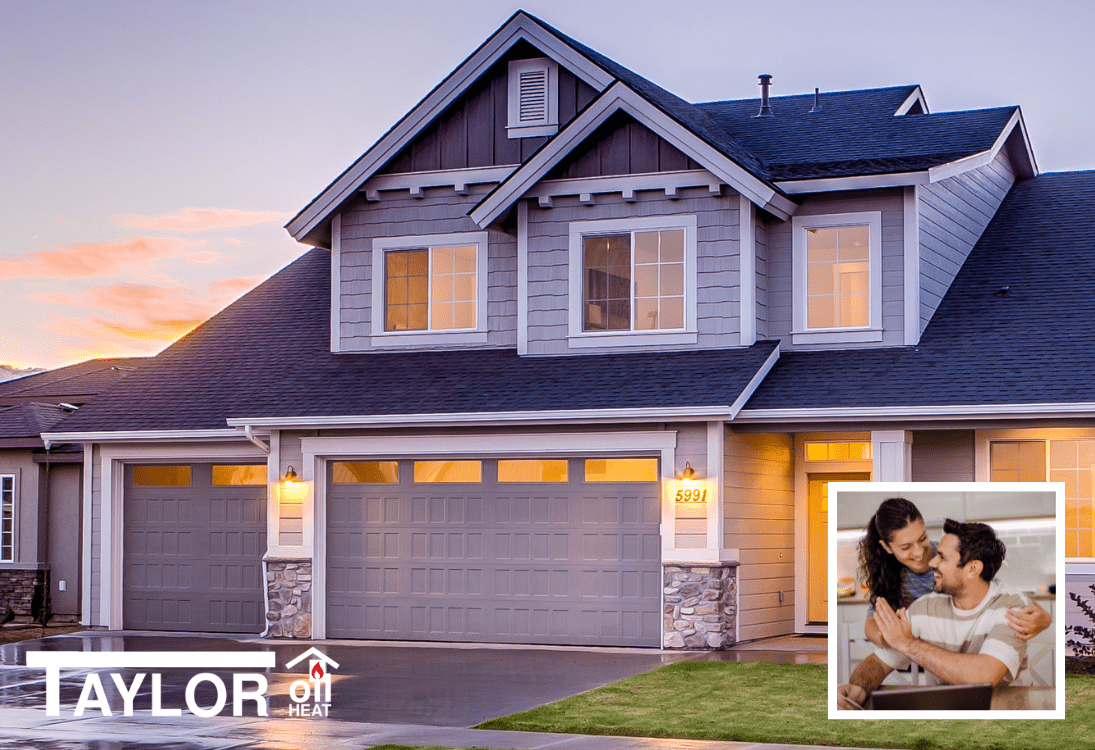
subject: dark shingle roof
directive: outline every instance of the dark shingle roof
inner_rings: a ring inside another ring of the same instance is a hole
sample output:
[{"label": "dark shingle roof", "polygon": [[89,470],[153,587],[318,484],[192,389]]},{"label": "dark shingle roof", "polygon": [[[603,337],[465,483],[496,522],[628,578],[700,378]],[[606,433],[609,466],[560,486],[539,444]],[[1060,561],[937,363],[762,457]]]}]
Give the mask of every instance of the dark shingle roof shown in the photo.
[{"label": "dark shingle roof", "polygon": [[922,170],[987,150],[993,145],[1017,107],[1007,107],[981,110],[895,117],[894,113],[917,87],[903,86],[890,88],[820,93],[821,112],[811,113],[814,102],[813,94],[770,98],[774,118],[757,118],[759,99],[712,102],[695,105],[764,161],[767,176],[774,181]]},{"label": "dark shingle roof", "polygon": [[1046,174],[1015,184],[968,258],[925,331],[918,346],[889,349],[785,353],[745,408],[752,409],[1068,403],[1095,402],[1095,195],[1095,172]]},{"label": "dark shingle roof", "polygon": [[57,405],[36,403],[29,403],[0,409],[0,438],[35,438],[61,421],[71,411]]},{"label": "dark shingle roof", "polygon": [[92,397],[110,388],[149,359],[145,357],[95,359],[11,380],[0,382],[0,406],[22,403],[51,401],[56,402],[67,402]]},{"label": "dark shingle roof", "polygon": [[64,421],[56,432],[226,428],[226,418],[418,414],[731,405],[775,349],[775,342],[763,342],[745,350],[529,358],[518,356],[515,350],[496,350],[335,354],[329,353],[329,252],[313,250],[185,337],[112,390]]}]

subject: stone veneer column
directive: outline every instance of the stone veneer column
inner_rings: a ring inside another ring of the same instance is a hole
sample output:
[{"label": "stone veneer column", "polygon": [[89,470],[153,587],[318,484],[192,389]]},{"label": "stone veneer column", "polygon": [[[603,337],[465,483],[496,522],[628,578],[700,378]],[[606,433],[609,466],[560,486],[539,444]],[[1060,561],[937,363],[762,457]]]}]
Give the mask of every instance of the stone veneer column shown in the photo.
[{"label": "stone veneer column", "polygon": [[48,600],[50,588],[50,571],[45,569],[6,569],[0,572],[0,617],[6,616],[9,610],[17,622],[46,621],[50,613],[50,604]]},{"label": "stone veneer column", "polygon": [[663,646],[667,649],[698,650],[711,650],[727,648],[736,641],[736,564],[697,565],[685,564],[664,565],[664,589]]},{"label": "stone veneer column", "polygon": [[266,616],[270,626],[266,637],[311,639],[312,627],[312,561],[308,559],[272,559],[267,561],[268,610]]}]

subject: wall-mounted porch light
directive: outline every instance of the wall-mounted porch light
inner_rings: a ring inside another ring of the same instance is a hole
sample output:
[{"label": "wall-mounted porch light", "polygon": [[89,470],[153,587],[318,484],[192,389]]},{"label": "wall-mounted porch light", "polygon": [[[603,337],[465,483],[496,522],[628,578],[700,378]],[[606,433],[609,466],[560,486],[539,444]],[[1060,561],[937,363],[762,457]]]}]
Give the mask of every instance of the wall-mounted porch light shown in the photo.
[{"label": "wall-mounted porch light", "polygon": [[686,462],[686,466],[682,473],[682,480],[686,482],[691,482],[695,480],[695,470],[691,467],[690,462]]},{"label": "wall-mounted porch light", "polygon": [[288,467],[282,480],[279,484],[279,498],[282,503],[286,503],[297,504],[302,503],[306,494],[306,485],[300,481],[298,474],[291,465]]}]

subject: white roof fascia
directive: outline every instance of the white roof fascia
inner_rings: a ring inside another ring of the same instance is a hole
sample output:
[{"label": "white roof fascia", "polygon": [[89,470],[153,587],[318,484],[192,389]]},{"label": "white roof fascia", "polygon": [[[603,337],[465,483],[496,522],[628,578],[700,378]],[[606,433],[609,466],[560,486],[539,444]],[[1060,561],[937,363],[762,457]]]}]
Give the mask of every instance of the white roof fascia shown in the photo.
[{"label": "white roof fascia", "polygon": [[495,220],[515,201],[529,192],[553,166],[614,113],[622,109],[706,168],[712,173],[762,208],[785,220],[797,209],[797,205],[780,195],[770,186],[696,136],[623,83],[617,81],[528,161],[468,214],[480,227],[485,227]]},{"label": "white roof fascia", "polygon": [[229,440],[248,440],[242,431],[235,429],[207,429],[203,430],[100,431],[86,432],[43,433],[42,438],[55,444],[64,443],[95,443],[118,442],[151,441]]},{"label": "white roof fascia", "polygon": [[1069,417],[1095,417],[1095,402],[1079,402],[1068,404],[1056,404],[1050,403],[1032,404],[916,406],[765,409],[742,410],[737,417],[737,422],[780,422],[823,421],[842,422],[884,419],[948,420],[955,419],[991,420],[1006,417],[1021,419],[1029,419]]},{"label": "white roof fascia", "polygon": [[778,341],[776,346],[731,406],[731,420],[735,419],[764,379],[775,365],[779,358],[780,354],[780,345]]},{"label": "white roof fascia", "polygon": [[1016,127],[1019,127],[1027,157],[1034,176],[1038,175],[1038,170],[1021,115],[1021,111],[1018,107],[989,149],[970,156],[930,168],[928,172],[930,182],[934,183],[984,166],[992,162],[1004,147]]},{"label": "white roof fascia", "polygon": [[930,178],[927,170],[913,172],[891,173],[830,178],[822,178],[775,182],[779,188],[789,194],[795,194],[909,186],[929,184]]},{"label": "white roof fascia", "polygon": [[894,113],[894,117],[905,116],[915,103],[919,101],[925,115],[930,113],[926,98],[920,86],[918,84],[902,104],[898,108]]},{"label": "white roof fascia", "polygon": [[360,426],[365,427],[423,425],[437,426],[476,423],[484,424],[608,422],[635,421],[707,421],[713,419],[733,419],[732,406],[696,406],[686,407],[560,410],[505,412],[489,412],[386,415],[357,415],[302,417],[233,418],[227,420],[229,425],[237,427],[249,426],[272,429],[311,429]]},{"label": "white roof fascia", "polygon": [[613,80],[612,76],[524,14],[519,13],[504,27],[489,39],[394,127],[325,190],[303,211],[286,225],[286,229],[298,241],[314,229],[336,207],[351,196],[372,174],[410,142],[422,129],[463,93],[468,86],[488,69],[517,41],[525,39],[600,92]]}]

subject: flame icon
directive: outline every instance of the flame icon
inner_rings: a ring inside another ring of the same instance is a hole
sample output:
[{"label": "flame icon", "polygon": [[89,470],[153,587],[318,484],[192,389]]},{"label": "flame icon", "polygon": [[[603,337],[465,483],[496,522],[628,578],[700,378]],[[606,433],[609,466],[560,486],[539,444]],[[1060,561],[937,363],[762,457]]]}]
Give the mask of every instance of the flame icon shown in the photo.
[{"label": "flame icon", "polygon": [[323,668],[321,663],[317,661],[312,668],[310,673],[312,678],[316,680],[322,679],[324,672]]}]

